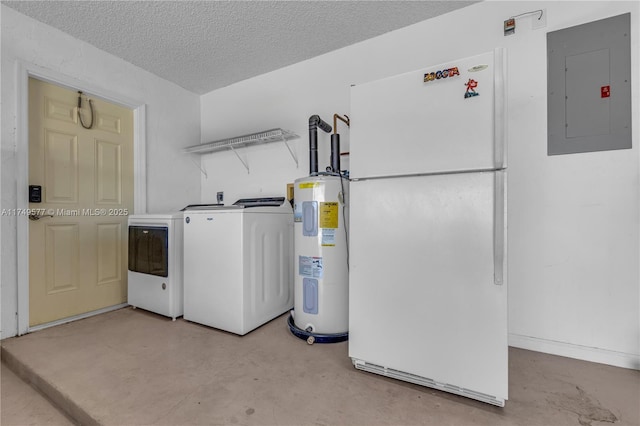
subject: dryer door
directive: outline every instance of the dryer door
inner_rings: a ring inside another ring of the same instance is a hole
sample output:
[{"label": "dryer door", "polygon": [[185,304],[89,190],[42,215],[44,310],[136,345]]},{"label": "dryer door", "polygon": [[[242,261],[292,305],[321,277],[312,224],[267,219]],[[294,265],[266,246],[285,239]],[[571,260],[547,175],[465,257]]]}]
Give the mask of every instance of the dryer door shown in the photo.
[{"label": "dryer door", "polygon": [[129,271],[159,276],[164,277],[168,277],[168,227],[138,226],[129,226],[129,238],[128,267]]}]

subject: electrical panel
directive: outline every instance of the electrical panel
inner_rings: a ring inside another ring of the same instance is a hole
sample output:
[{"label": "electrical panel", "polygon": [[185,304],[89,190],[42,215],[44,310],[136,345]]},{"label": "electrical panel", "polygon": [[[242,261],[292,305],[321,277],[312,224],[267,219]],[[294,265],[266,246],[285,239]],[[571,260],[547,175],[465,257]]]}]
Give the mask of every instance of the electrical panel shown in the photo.
[{"label": "electrical panel", "polygon": [[566,154],[631,148],[631,79],[630,44],[630,14],[626,14],[552,32],[547,34],[548,88],[548,155]]}]

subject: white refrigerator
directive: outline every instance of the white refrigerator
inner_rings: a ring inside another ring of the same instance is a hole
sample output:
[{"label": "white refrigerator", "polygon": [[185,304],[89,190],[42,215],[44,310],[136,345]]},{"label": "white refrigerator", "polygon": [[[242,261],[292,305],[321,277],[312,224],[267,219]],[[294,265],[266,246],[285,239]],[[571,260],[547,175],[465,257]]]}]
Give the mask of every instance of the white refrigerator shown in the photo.
[{"label": "white refrigerator", "polygon": [[351,89],[351,128],[350,157],[351,169],[349,293],[349,355],[356,368],[461,395],[503,407],[508,395],[507,298],[506,267],[506,86],[505,53],[501,48],[490,52],[355,86]]}]

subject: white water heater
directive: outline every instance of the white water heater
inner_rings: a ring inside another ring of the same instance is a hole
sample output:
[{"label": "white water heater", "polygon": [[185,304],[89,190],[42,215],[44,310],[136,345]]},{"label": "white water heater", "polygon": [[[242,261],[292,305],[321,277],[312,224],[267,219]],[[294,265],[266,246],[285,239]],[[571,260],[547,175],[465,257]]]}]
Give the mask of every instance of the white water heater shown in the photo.
[{"label": "white water heater", "polygon": [[318,175],[297,179],[294,188],[294,226],[295,280],[294,321],[297,328],[313,335],[348,333],[348,239],[347,235],[348,221],[348,179],[336,174]]}]

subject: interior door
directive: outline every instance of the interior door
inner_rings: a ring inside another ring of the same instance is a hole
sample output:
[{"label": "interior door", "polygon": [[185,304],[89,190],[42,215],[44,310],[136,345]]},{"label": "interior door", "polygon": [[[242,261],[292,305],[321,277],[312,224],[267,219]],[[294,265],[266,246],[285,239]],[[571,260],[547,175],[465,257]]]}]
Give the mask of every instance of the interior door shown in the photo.
[{"label": "interior door", "polygon": [[[92,129],[84,129],[78,118],[78,92],[30,78],[29,86],[29,184],[41,186],[41,202],[30,202],[29,243],[29,325],[33,326],[123,303],[127,296],[127,216],[133,207],[133,114],[131,110],[97,99],[92,99],[94,112]],[[82,114],[85,126],[91,124],[91,116],[88,103],[83,96]]]}]

